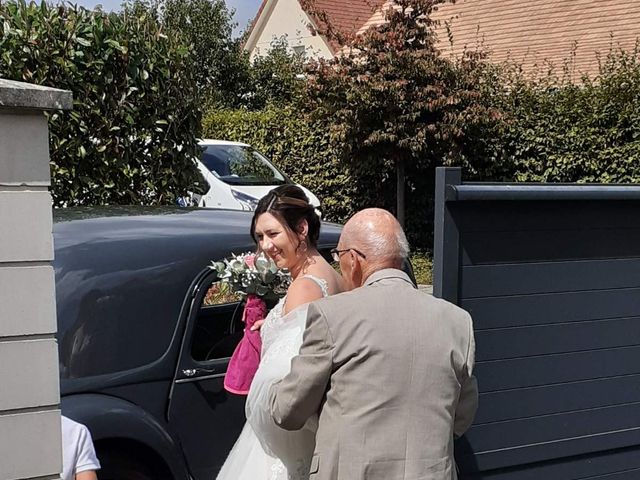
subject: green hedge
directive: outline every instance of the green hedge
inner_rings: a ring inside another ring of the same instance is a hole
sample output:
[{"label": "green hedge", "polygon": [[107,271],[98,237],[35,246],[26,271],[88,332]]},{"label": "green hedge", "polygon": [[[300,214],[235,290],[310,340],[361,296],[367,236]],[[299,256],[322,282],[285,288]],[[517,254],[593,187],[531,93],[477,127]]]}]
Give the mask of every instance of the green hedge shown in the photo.
[{"label": "green hedge", "polygon": [[631,52],[612,52],[603,60],[598,76],[571,82],[556,78],[551,74],[536,81],[526,81],[521,78],[498,77],[499,88],[509,85],[504,93],[495,97],[496,106],[505,113],[505,121],[498,131],[483,134],[496,139],[490,148],[490,155],[507,166],[507,176],[517,181],[536,182],[598,182],[611,183],[640,181],[640,63],[637,51]]},{"label": "green hedge", "polygon": [[418,284],[427,285],[433,285],[433,261],[432,256],[428,253],[418,251],[412,253],[410,260],[412,265],[415,278]]},{"label": "green hedge", "polygon": [[329,140],[328,129],[310,126],[302,115],[292,108],[267,108],[260,111],[232,110],[217,110],[206,115],[203,121],[203,137],[245,142],[253,146],[271,159],[276,166],[281,169],[295,181],[308,188],[321,199],[324,216],[328,220],[342,222],[355,212],[355,182],[347,167],[343,166],[339,160],[339,150]]},{"label": "green hedge", "polygon": [[197,90],[189,66],[189,50],[180,39],[162,31],[156,10],[141,3],[130,4],[121,14],[87,10],[81,7],[30,3],[12,0],[0,3],[0,77],[71,90],[74,98],[74,109],[68,112],[54,112],[49,119],[53,200],[56,206],[87,204],[171,204],[200,178],[190,158],[198,154],[197,138],[199,134],[201,117],[196,99]]}]

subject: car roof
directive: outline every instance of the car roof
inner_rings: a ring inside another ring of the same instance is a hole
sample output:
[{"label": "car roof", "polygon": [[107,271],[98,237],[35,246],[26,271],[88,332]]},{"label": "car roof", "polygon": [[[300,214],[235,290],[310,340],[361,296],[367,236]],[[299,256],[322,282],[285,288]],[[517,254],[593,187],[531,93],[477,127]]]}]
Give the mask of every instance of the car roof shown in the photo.
[{"label": "car roof", "polygon": [[221,145],[242,146],[251,146],[247,144],[242,142],[229,141],[214,139],[203,139],[198,141],[199,145]]},{"label": "car roof", "polygon": [[193,233],[205,233],[210,234],[218,227],[223,227],[227,233],[243,233],[247,235],[252,212],[245,212],[236,210],[185,208],[170,206],[100,206],[96,207],[78,207],[57,209],[53,210],[54,233],[72,230],[75,236],[86,239],[96,235],[106,238],[117,236],[118,232],[139,230],[140,236],[144,236],[144,230],[139,229],[145,226],[148,230],[166,228],[165,234],[180,236],[185,234],[180,228],[188,228]]},{"label": "car roof", "polygon": [[[100,207],[78,207],[53,209],[54,229],[54,236],[57,241],[66,243],[86,243],[97,239],[102,243],[108,240],[137,239],[151,240],[159,235],[165,243],[169,239],[179,242],[184,241],[187,236],[208,237],[214,236],[234,237],[241,243],[252,243],[249,232],[253,212],[225,209],[201,208],[185,208],[169,206],[104,206]],[[336,242],[341,230],[340,225],[323,221],[321,240],[325,237],[328,243]]]}]

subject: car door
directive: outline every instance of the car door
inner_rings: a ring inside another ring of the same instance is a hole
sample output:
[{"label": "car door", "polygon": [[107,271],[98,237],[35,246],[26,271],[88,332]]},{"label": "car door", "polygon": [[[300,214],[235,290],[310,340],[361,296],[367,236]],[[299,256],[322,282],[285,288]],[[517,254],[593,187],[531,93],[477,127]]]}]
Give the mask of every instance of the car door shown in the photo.
[{"label": "car door", "polygon": [[229,393],[222,386],[230,357],[243,334],[243,324],[241,320],[243,305],[238,298],[225,289],[225,285],[218,281],[215,271],[201,275],[192,290],[192,298],[168,408],[169,424],[179,439],[192,476],[197,480],[213,480],[239,435],[245,422],[244,406],[246,397]]}]

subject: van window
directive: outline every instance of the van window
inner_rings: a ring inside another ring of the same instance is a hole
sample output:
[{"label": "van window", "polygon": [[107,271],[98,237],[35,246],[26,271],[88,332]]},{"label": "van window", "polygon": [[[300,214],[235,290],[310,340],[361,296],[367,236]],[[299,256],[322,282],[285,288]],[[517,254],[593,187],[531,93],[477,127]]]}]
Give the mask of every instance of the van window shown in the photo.
[{"label": "van window", "polygon": [[243,305],[240,296],[230,291],[227,283],[216,281],[210,285],[197,315],[192,336],[191,354],[193,359],[200,362],[230,357],[243,334],[244,325],[242,321]]}]

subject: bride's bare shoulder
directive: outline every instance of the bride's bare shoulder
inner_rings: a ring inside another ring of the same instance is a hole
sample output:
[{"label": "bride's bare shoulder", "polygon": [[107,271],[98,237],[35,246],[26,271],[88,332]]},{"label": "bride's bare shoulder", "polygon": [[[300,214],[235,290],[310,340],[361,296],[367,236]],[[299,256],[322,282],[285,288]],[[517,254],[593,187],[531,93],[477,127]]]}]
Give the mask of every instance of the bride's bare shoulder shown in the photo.
[{"label": "bride's bare shoulder", "polygon": [[303,304],[312,302],[323,297],[323,293],[321,287],[314,281],[306,277],[301,276],[292,282],[287,291],[284,313],[286,314]]}]

